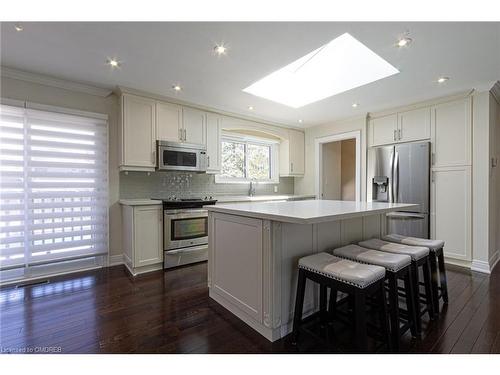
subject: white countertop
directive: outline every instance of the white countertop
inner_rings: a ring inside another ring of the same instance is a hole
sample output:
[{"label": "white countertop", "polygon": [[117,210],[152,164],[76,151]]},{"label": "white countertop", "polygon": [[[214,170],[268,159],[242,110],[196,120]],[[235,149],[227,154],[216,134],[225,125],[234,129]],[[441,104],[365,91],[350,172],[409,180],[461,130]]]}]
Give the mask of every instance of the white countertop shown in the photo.
[{"label": "white countertop", "polygon": [[315,199],[315,195],[266,195],[244,196],[233,196],[229,195],[227,196],[215,196],[214,199],[217,199],[217,203],[240,202],[255,202],[264,201],[283,200],[306,199]]},{"label": "white countertop", "polygon": [[[260,195],[249,197],[251,196],[232,196],[217,196],[213,199],[217,199],[218,203],[241,202],[254,202],[265,201],[282,200],[305,199],[314,199],[316,195]],[[157,205],[162,204],[162,200],[144,199],[122,199],[118,202],[123,205],[133,206],[148,205]]]},{"label": "white countertop", "polygon": [[261,219],[265,219],[282,222],[302,224],[311,224],[371,215],[376,214],[381,214],[400,210],[405,208],[418,207],[418,204],[392,203],[370,202],[338,201],[331,200],[301,200],[297,201],[273,202],[256,202],[244,203],[222,204],[207,207],[210,212],[217,212]]},{"label": "white countertop", "polygon": [[130,206],[150,205],[161,205],[162,201],[161,200],[143,199],[120,199],[119,202],[120,204]]}]

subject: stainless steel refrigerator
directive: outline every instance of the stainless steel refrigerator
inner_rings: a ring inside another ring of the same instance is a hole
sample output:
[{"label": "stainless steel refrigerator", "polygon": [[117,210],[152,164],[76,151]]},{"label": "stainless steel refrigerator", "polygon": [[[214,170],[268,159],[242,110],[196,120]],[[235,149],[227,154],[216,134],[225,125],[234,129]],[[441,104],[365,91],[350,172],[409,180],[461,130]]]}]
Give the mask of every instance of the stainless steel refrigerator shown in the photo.
[{"label": "stainless steel refrigerator", "polygon": [[429,230],[430,186],[429,182],[430,174],[430,142],[420,142],[370,148],[368,152],[368,179],[367,183],[368,201],[373,201],[403,203],[414,203],[419,204],[419,208],[387,214],[387,232],[424,238],[429,238]]}]

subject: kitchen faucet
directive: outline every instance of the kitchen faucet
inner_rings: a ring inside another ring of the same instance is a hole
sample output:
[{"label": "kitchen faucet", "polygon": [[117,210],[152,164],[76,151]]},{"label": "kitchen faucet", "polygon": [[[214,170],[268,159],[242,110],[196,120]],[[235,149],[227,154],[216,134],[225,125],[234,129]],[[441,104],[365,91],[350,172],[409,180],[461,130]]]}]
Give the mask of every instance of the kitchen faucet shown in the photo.
[{"label": "kitchen faucet", "polygon": [[251,197],[255,195],[255,185],[253,184],[257,184],[253,181],[250,181],[249,192],[248,190],[248,195]]}]

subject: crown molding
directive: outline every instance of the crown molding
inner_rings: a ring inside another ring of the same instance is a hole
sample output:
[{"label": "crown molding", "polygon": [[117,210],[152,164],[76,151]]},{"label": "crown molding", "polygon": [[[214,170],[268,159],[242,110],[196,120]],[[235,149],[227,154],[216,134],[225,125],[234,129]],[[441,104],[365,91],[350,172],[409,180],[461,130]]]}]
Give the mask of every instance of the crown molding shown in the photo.
[{"label": "crown molding", "polygon": [[1,76],[3,77],[25,81],[72,91],[79,92],[96,96],[105,97],[109,96],[113,91],[109,89],[98,87],[83,83],[71,81],[41,74],[14,69],[9,67],[1,66],[0,69]]},{"label": "crown molding", "polygon": [[493,86],[492,86],[490,91],[494,97],[498,104],[499,103],[500,105],[500,81],[496,81]]},{"label": "crown molding", "polygon": [[265,120],[255,117],[231,112],[193,103],[168,96],[147,92],[137,89],[118,85],[113,92],[117,95],[128,94],[140,96],[160,101],[164,101],[173,104],[175,104],[221,115],[239,119],[240,120],[244,120],[286,129],[292,129],[304,132],[305,130],[305,126],[299,126]]},{"label": "crown molding", "polygon": [[417,102],[411,104],[399,106],[393,108],[375,112],[369,112],[367,116],[369,120],[394,114],[398,112],[402,112],[417,109],[448,102],[464,98],[473,95],[476,91],[474,88],[469,90],[460,92],[446,96],[439,97]]}]

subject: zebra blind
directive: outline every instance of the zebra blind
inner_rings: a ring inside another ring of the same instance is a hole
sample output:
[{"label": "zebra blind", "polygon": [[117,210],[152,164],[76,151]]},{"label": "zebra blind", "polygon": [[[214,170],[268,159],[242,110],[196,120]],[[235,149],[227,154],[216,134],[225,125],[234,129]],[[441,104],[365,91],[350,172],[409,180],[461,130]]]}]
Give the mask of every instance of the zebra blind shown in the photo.
[{"label": "zebra blind", "polygon": [[108,246],[108,187],[107,122],[100,119],[2,105],[0,115],[0,270],[31,267],[44,264],[48,264],[106,254]]}]

